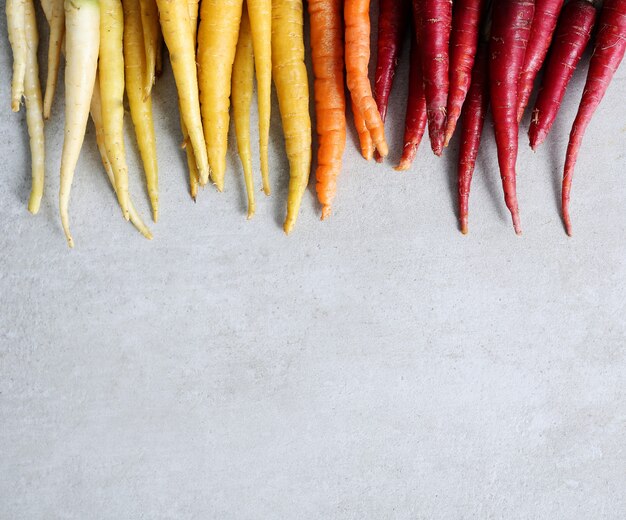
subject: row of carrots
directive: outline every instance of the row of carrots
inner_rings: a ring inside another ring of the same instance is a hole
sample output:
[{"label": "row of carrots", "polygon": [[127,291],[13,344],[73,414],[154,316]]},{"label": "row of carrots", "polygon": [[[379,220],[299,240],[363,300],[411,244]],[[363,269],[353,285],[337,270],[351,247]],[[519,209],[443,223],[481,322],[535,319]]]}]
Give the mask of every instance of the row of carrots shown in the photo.
[{"label": "row of carrots", "polygon": [[[255,210],[250,131],[250,110],[256,76],[259,117],[259,156],[264,193],[271,194],[268,156],[271,84],[276,88],[290,170],[285,232],[293,230],[311,169],[312,147],[307,70],[304,63],[303,0],[39,0],[50,26],[45,97],[41,95],[37,57],[38,37],[33,0],[7,0],[6,9],[10,41],[13,52],[12,107],[16,112],[24,99],[31,147],[33,183],[28,209],[36,214],[43,194],[45,159],[43,123],[51,114],[61,54],[65,54],[65,131],[60,173],[60,216],[69,246],[74,246],[69,227],[68,197],[90,114],[103,164],[124,215],[149,239],[152,235],[131,202],[123,134],[125,93],[142,160],[154,222],[158,217],[158,178],[151,92],[162,67],[162,45],[168,50],[178,92],[182,138],[188,161],[190,193],[195,200],[199,188],[211,180],[220,192],[224,189],[231,101],[237,144],[248,196],[248,218]],[[377,62],[373,90],[368,77],[370,58],[370,0],[308,0],[318,141],[316,187],[324,220],[331,212],[346,141],[346,83],[363,157],[381,162],[389,152],[384,129],[388,101],[401,48],[408,31],[411,36],[410,71],[403,152],[397,170],[409,169],[427,127],[433,153],[441,156],[459,123],[461,135],[459,163],[459,206],[462,232],[467,232],[470,185],[486,114],[491,106],[505,199],[516,233],[522,233],[515,185],[519,126],[542,66],[545,70],[532,115],[529,133],[532,148],[539,146],[549,132],[572,74],[595,30],[594,50],[581,103],[570,135],[563,184],[563,216],[568,234],[572,232],[568,206],[573,171],[584,131],[626,52],[626,0],[403,0],[379,0]]]}]

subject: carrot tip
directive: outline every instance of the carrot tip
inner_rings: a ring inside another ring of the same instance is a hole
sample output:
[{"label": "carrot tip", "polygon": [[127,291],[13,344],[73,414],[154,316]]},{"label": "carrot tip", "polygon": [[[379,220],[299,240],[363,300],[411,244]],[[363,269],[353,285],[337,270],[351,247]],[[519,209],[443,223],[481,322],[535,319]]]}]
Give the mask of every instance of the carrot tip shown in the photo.
[{"label": "carrot tip", "polygon": [[374,159],[377,163],[381,163],[383,162],[383,158],[379,153],[377,150],[374,154]]},{"label": "carrot tip", "polygon": [[461,232],[463,235],[467,235],[468,233],[468,219],[467,217],[463,217],[461,220]]},{"label": "carrot tip", "polygon": [[409,169],[412,163],[412,161],[407,159],[402,158],[400,162],[394,169],[397,171],[405,171]]},{"label": "carrot tip", "polygon": [[514,231],[518,236],[522,234],[521,223],[518,212],[517,211],[512,214],[512,215]]},{"label": "carrot tip", "polygon": [[158,221],[158,209],[154,209],[152,213],[153,221],[155,223],[159,222]]},{"label": "carrot tip", "polygon": [[329,217],[331,213],[331,206],[329,205],[324,205],[322,209],[321,219],[322,221]]}]

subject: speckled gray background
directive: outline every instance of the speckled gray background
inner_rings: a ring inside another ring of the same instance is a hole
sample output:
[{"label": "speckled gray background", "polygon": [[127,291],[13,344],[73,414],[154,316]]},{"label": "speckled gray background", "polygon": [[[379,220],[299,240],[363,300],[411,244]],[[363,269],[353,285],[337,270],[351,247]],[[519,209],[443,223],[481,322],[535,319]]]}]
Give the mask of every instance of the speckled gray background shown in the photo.
[{"label": "speckled gray background", "polygon": [[[457,140],[443,159],[436,159],[424,145],[411,172],[399,175],[390,168],[400,148],[408,67],[404,55],[390,109],[391,161],[384,166],[365,163],[358,155],[351,126],[334,215],[321,224],[313,190],[306,194],[296,232],[287,239],[281,231],[288,175],[277,109],[273,114],[271,154],[273,197],[258,196],[257,216],[246,222],[241,170],[231,145],[225,194],[205,188],[195,206],[188,197],[173,83],[169,68],[155,89],[162,215],[150,243],[124,222],[100,166],[90,125],[72,190],[71,211],[76,250],[67,250],[57,214],[58,169],[62,140],[62,89],[46,131],[49,171],[40,215],[28,215],[29,163],[24,114],[9,111],[9,56],[4,17],[0,17],[0,144],[0,519],[467,519],[622,519],[626,517],[626,358],[626,176],[626,66],[620,70],[585,140],[573,190],[574,239],[565,237],[556,208],[566,139],[584,81],[585,67],[577,73],[551,137],[536,155],[521,147],[519,189],[524,235],[515,237],[502,199],[491,126],[487,128],[471,197],[470,236],[457,232],[454,192]],[[149,215],[134,139],[128,136],[132,192],[139,209]]]}]

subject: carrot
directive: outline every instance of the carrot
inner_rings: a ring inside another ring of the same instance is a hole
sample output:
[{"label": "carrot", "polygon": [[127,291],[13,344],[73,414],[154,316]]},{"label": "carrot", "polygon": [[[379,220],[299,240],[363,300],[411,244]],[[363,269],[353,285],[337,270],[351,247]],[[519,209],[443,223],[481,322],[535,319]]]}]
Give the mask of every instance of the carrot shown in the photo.
[{"label": "carrot", "polygon": [[[190,193],[194,202],[196,201],[199,182],[198,169],[192,147],[189,140],[189,134],[181,116],[180,124],[183,137],[183,146],[186,152],[189,173],[190,189]],[[196,49],[198,22],[199,0],[188,0],[188,9],[192,34],[193,36],[194,50]]]},{"label": "carrot", "polygon": [[290,176],[286,218],[283,227],[286,234],[291,232],[297,219],[302,198],[307,186],[311,165],[311,122],[309,112],[309,94],[307,72],[304,61],[303,10],[302,0],[272,0],[272,62],[274,82],[276,88],[285,140],[285,145],[290,167]]},{"label": "carrot", "polygon": [[43,118],[48,119],[50,115],[57,82],[62,44],[64,37],[65,27],[64,4],[64,0],[51,0],[50,5],[51,10],[49,23],[50,27],[48,54],[48,65],[46,86],[43,107]]},{"label": "carrot", "polygon": [[445,133],[444,146],[448,146],[449,142],[453,135],[461,110],[469,89],[472,76],[472,71],[478,44],[479,27],[485,4],[485,0],[457,0],[454,6],[452,28],[450,39],[450,75],[449,94],[447,104],[447,124]]},{"label": "carrot", "polygon": [[571,130],[568,144],[562,188],[562,212],[567,234],[571,236],[572,231],[569,207],[571,187],[574,169],[585,131],[595,111],[603,98],[612,79],[624,56],[626,49],[626,0],[606,0],[600,14],[594,50],[589,67],[586,81],[578,111]]},{"label": "carrot", "polygon": [[159,36],[159,17],[156,0],[139,0],[141,8],[141,19],[143,32],[145,59],[144,86],[144,97],[149,96],[153,85],[155,81],[158,40]]},{"label": "carrot", "polygon": [[344,90],[344,78],[342,10],[342,0],[309,0],[308,5],[311,30],[311,50],[315,80],[314,85],[317,133],[319,146],[317,156],[318,162],[316,172],[316,191],[322,207],[322,221],[330,215],[332,203],[336,193],[338,177],[341,171],[342,161],[346,138],[346,104]]},{"label": "carrot", "polygon": [[73,247],[74,243],[69,228],[69,217],[68,210],[71,185],[84,137],[96,75],[100,36],[100,6],[98,0],[65,0],[66,37],[65,100],[65,126],[60,178],[60,199],[59,204],[62,224],[69,247]]},{"label": "carrot", "polygon": [[26,67],[27,47],[27,41],[25,31],[25,0],[6,0],[6,7],[7,25],[9,40],[13,55],[13,70],[11,90],[12,96],[11,107],[14,112],[18,112],[24,92],[24,87]]},{"label": "carrot", "polygon": [[248,219],[252,218],[255,212],[254,188],[250,140],[250,109],[252,97],[254,78],[254,59],[250,21],[245,3],[244,3],[235,57],[233,65],[232,82],[232,92],[233,114],[238,151],[242,164],[248,199]]},{"label": "carrot", "polygon": [[200,25],[198,31],[198,64],[202,118],[212,178],[219,191],[223,191],[226,166],[227,143],[229,124],[229,112],[232,68],[234,60],[241,17],[243,0],[202,0],[200,8]]},{"label": "carrot", "polygon": [[536,0],[536,7],[529,40],[527,45],[523,68],[520,75],[518,87],[518,109],[517,118],[520,122],[533,89],[535,79],[542,66],[547,54],[564,0]]},{"label": "carrot", "polygon": [[515,232],[521,235],[521,226],[516,191],[516,164],[518,148],[517,93],[517,84],[524,59],[526,46],[534,13],[534,0],[502,0],[494,3],[490,45],[490,62],[489,66],[490,84],[490,93],[498,157],[506,204],[511,213]]},{"label": "carrot", "polygon": [[426,101],[423,82],[420,52],[415,34],[414,34],[411,42],[410,65],[409,90],[406,113],[403,151],[401,159],[395,170],[402,171],[409,169],[415,157],[418,148],[420,144],[426,127],[427,119]]},{"label": "carrot", "polygon": [[357,107],[352,100],[351,103],[351,107],[356,131],[359,138],[361,153],[364,158],[368,161],[371,160],[374,155],[375,149],[371,135],[366,125],[365,120]]},{"label": "carrot", "polygon": [[416,25],[418,33],[418,41],[420,45],[425,94],[427,103],[428,127],[432,150],[438,157],[442,153],[445,137],[446,114],[449,83],[449,44],[452,16],[452,0],[414,0],[414,5],[419,2],[421,13]]},{"label": "carrot", "polygon": [[488,51],[488,46],[486,41],[479,44],[472,74],[471,83],[461,118],[461,137],[458,167],[459,210],[460,216],[461,232],[467,235],[468,227],[469,196],[471,184],[485,119],[489,104]]},{"label": "carrot", "polygon": [[[101,98],[98,77],[94,84],[93,94],[91,99],[90,112],[95,127],[96,135],[96,141],[103,165],[108,178],[115,191],[115,182],[113,170],[106,151],[104,143],[104,130],[102,118]],[[150,240],[153,238],[152,234],[141,218],[129,197],[128,205],[130,221],[144,237]]]},{"label": "carrot", "polygon": [[201,184],[208,182],[209,170],[206,144],[204,138],[199,102],[195,47],[193,33],[190,29],[190,23],[189,9],[187,0],[157,0],[162,33],[170,54],[170,58],[179,96],[180,111],[189,135],[198,169]]},{"label": "carrot", "polygon": [[247,0],[248,11],[251,23],[258,94],[259,130],[260,160],[263,188],[266,195],[270,194],[268,151],[271,110],[271,91],[272,71],[271,48],[271,0]]},{"label": "carrot", "polygon": [[126,92],[128,97],[130,111],[146,178],[146,183],[154,221],[158,221],[158,170],[155,135],[154,131],[151,96],[144,97],[145,89],[144,76],[146,69],[143,32],[141,17],[141,8],[138,0],[123,0],[124,25],[123,38],[123,44],[125,79]]},{"label": "carrot", "polygon": [[156,49],[155,68],[155,72],[156,78],[161,77],[163,70],[163,50],[164,42],[163,37],[160,26],[158,22],[158,9],[157,11],[157,36]]},{"label": "carrot", "polygon": [[388,153],[388,146],[385,139],[384,126],[379,112],[373,97],[368,76],[368,67],[370,55],[370,35],[369,0],[345,0],[344,9],[345,31],[345,56],[348,88],[350,92],[352,101],[362,115],[373,142],[380,155],[384,158]]},{"label": "carrot", "polygon": [[530,145],[534,151],[546,138],[556,117],[567,87],[589,41],[597,14],[597,7],[589,0],[572,0],[565,5],[560,16],[546,67],[533,112],[529,132]]},{"label": "carrot", "polygon": [[[382,121],[385,122],[389,98],[398,62],[400,52],[410,16],[410,0],[380,0],[379,5],[378,30],[377,59],[374,87],[374,95]],[[383,160],[377,152],[375,156],[378,163]]]}]

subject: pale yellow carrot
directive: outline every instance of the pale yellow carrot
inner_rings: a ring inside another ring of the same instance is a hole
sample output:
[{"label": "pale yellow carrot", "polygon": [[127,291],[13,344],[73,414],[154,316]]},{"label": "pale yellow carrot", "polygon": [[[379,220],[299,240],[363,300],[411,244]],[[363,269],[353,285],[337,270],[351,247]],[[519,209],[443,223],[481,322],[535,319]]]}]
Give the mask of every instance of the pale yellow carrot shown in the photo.
[{"label": "pale yellow carrot", "polygon": [[27,43],[25,31],[25,0],[6,0],[6,7],[7,25],[9,40],[12,49],[13,57],[13,70],[11,90],[11,107],[14,112],[18,112],[24,92],[24,86],[26,67]]},{"label": "pale yellow carrot", "polygon": [[145,57],[144,86],[144,98],[150,95],[152,87],[155,81],[158,40],[159,34],[159,18],[156,0],[139,0],[141,8],[141,19],[143,32]]},{"label": "pale yellow carrot", "polygon": [[65,30],[64,0],[49,0],[50,4],[50,15],[49,22],[50,30],[49,37],[47,78],[45,92],[43,108],[43,115],[45,119],[49,118],[54,97],[58,75],[61,51]]}]

